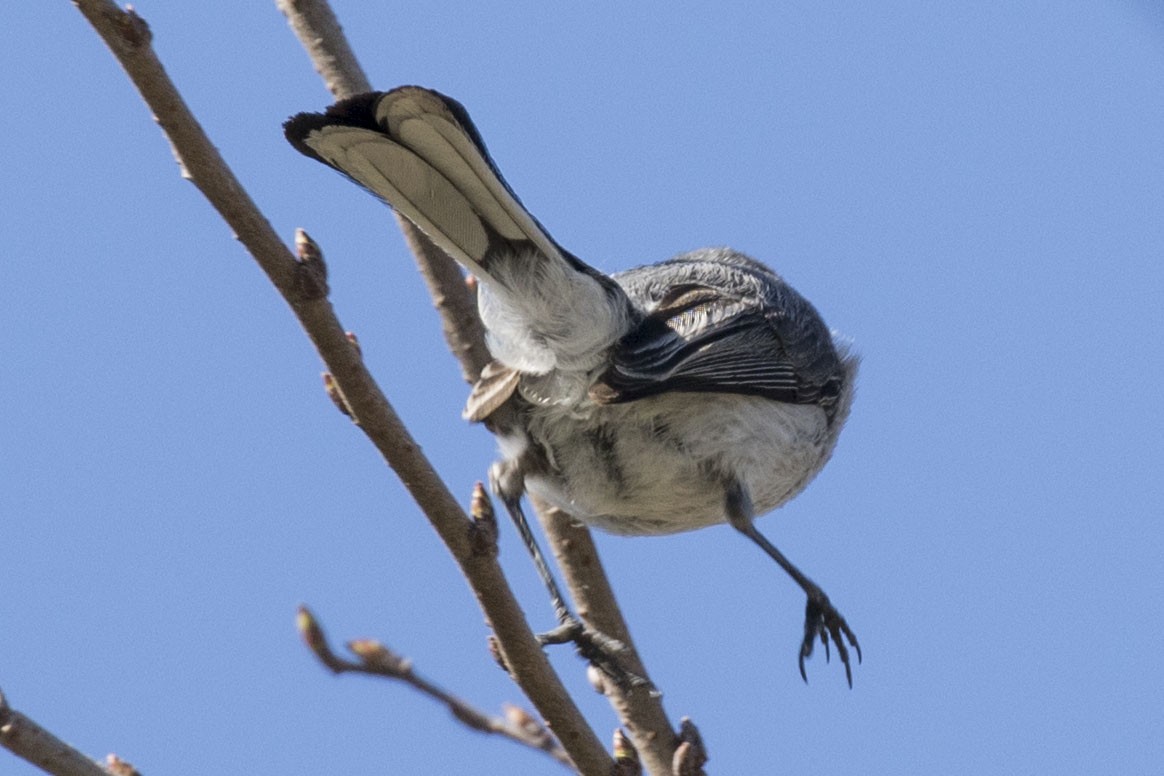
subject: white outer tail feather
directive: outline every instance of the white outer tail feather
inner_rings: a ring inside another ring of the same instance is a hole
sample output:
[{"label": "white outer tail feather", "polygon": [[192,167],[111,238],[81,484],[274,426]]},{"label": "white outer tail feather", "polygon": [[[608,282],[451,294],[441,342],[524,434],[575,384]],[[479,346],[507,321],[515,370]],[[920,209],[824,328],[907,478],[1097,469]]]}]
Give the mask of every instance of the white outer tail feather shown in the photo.
[{"label": "white outer tail feather", "polygon": [[[375,102],[375,122],[386,131],[341,124],[328,125],[312,130],[302,141],[324,160],[368,188],[429,236],[434,243],[481,280],[479,306],[490,335],[490,350],[500,362],[526,373],[545,374],[555,370],[586,372],[598,367],[605,352],[625,331],[629,323],[622,305],[612,304],[608,289],[565,259],[560,248],[510,192],[474,140],[440,98],[428,91],[403,89]],[[578,320],[592,324],[579,331]]]}]

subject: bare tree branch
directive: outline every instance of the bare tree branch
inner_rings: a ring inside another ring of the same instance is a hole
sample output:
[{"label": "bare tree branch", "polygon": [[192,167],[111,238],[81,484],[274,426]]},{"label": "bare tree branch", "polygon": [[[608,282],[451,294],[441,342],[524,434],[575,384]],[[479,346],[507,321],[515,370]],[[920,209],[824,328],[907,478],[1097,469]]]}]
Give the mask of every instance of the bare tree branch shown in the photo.
[{"label": "bare tree branch", "polygon": [[[647,671],[637,651],[604,571],[590,532],[567,514],[539,503],[535,503],[553,553],[579,613],[591,626],[624,644],[627,649],[619,654],[619,660],[627,671],[649,679]],[[640,686],[623,689],[599,676],[598,687],[607,698],[630,734],[644,766],[649,774],[670,774],[679,739],[674,733],[659,696]],[[691,774],[702,774],[701,769]]]},{"label": "bare tree branch", "polygon": [[516,681],[554,731],[581,773],[608,775],[614,763],[547,662],[493,554],[479,552],[472,538],[473,525],[431,466],[362,363],[358,350],[352,345],[317,283],[302,283],[303,272],[317,272],[293,257],[234,177],[189,110],[151,49],[149,27],[134,12],[121,10],[109,0],[73,0],[75,4],[114,53],[165,131],[185,173],[219,212],[289,304],[323,359],[355,420],[409,490],[455,558],[489,620]]},{"label": "bare tree branch", "polygon": [[501,735],[525,746],[544,752],[572,770],[573,764],[554,736],[543,726],[523,711],[513,706],[507,707],[505,717],[489,715],[418,674],[409,659],[395,653],[377,641],[366,639],[347,642],[347,647],[359,660],[351,660],[337,655],[314,616],[307,608],[301,606],[297,618],[298,627],[305,642],[322,664],[334,673],[359,673],[400,681],[446,706],[454,717],[472,729],[485,733]]},{"label": "bare tree branch", "polygon": [[4,695],[0,691],[0,744],[29,763],[54,776],[110,776],[97,763],[58,738],[35,722],[9,706]]},{"label": "bare tree branch", "polygon": [[[647,674],[640,658],[634,651],[628,628],[600,562],[589,531],[560,511],[551,517],[541,505],[534,504],[565,580],[582,618],[596,628],[629,646],[626,669],[646,678]],[[471,294],[467,293],[459,267],[410,222],[396,216],[436,304],[449,347],[461,363],[466,381],[473,383],[489,359],[481,323]],[[338,98],[372,90],[327,0],[276,0],[333,95]],[[678,741],[659,697],[641,689],[626,694],[613,687],[607,694],[622,723],[626,726],[650,774],[668,774]],[[517,420],[500,412],[491,421],[500,428]]]},{"label": "bare tree branch", "polygon": [[304,47],[327,88],[336,98],[372,91],[372,87],[349,44],[340,24],[329,4],[316,2],[312,0],[276,0],[277,7],[284,14],[296,35]]}]

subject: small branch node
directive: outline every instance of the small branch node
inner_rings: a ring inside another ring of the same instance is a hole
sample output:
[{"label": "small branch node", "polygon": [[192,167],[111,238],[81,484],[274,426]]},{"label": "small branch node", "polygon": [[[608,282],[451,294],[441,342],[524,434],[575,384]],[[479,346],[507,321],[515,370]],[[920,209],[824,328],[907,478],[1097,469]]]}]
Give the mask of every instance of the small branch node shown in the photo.
[{"label": "small branch node", "polygon": [[535,718],[522,708],[511,704],[503,704],[502,710],[505,721],[510,730],[538,748],[549,750],[556,745],[556,741],[544,724]]},{"label": "small branch node", "polygon": [[125,44],[132,48],[141,48],[148,47],[152,41],[152,32],[147,22],[137,14],[133,5],[127,5],[125,9],[116,19],[117,26],[121,37]]},{"label": "small branch node", "polygon": [[493,634],[489,634],[487,638],[487,647],[490,654],[498,666],[504,671],[512,677],[512,672],[504,656],[499,639]]},{"label": "small branch node", "polygon": [[624,734],[621,728],[616,728],[614,732],[612,751],[616,767],[615,772],[616,776],[640,776],[642,772],[642,765],[638,753],[630,739]]},{"label": "small branch node", "polygon": [[325,371],[321,376],[324,384],[325,392],[340,412],[355,421],[356,421],[354,413],[343,394],[337,382],[331,373]]},{"label": "small branch node", "polygon": [[111,753],[107,755],[104,767],[107,772],[113,776],[142,776],[140,772],[130,763],[118,757],[116,754]]},{"label": "small branch node", "polygon": [[370,639],[358,639],[347,642],[346,647],[360,659],[366,668],[391,677],[403,679],[408,679],[412,677],[412,661],[408,658],[394,652],[376,640]]},{"label": "small branch node", "polygon": [[363,357],[362,348],[356,334],[350,331],[346,331],[345,335],[350,344],[353,346],[358,356]]},{"label": "small branch node", "polygon": [[323,665],[335,673],[343,671],[342,663],[328,645],[325,634],[312,613],[306,606],[300,605],[297,611],[296,625],[301,637],[308,648],[313,652]]},{"label": "small branch node", "polygon": [[478,481],[474,487],[470,504],[470,514],[473,520],[470,530],[470,541],[473,554],[486,557],[496,557],[499,552],[498,538],[500,533],[492,502],[482,482]]},{"label": "small branch node", "polygon": [[701,735],[692,721],[687,717],[681,718],[678,737],[680,742],[672,759],[672,776],[702,776],[703,772],[702,768],[708,759]]},{"label": "small branch node", "polygon": [[357,673],[400,681],[446,706],[455,718],[470,728],[481,732],[501,735],[524,745],[544,752],[563,765],[571,766],[572,761],[555,736],[540,722],[523,710],[515,706],[506,706],[502,717],[487,714],[417,673],[414,669],[412,660],[396,653],[377,640],[371,639],[358,639],[347,642],[346,646],[359,661],[339,657],[328,643],[322,628],[308,608],[300,605],[297,615],[297,627],[306,644],[322,663],[334,673]]},{"label": "small branch node", "polygon": [[300,301],[312,301],[328,297],[329,292],[327,278],[328,272],[321,248],[302,228],[297,228],[295,234],[296,261],[295,292]]}]

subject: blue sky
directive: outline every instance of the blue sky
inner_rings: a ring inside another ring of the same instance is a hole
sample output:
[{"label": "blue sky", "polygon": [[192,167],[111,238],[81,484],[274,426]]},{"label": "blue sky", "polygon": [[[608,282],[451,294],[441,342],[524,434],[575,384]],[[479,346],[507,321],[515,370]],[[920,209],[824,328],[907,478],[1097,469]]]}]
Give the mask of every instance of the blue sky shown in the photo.
[{"label": "blue sky", "polygon": [[[1154,773],[1164,757],[1164,680],[1158,667],[1164,595],[1164,428],[1159,398],[1164,372],[1164,17],[1154,2],[672,4],[402,4],[336,3],[359,58],[378,88],[417,82],[457,96],[470,110],[508,180],[558,241],[609,272],[705,245],[729,244],[773,265],[854,341],[864,358],[856,405],[833,461],[804,494],[760,527],[831,594],[866,652],[849,691],[839,666],[812,659],[806,687],[795,669],[803,596],[761,553],[724,526],[663,540],[598,537],[608,571],[671,715],[691,715],[706,737],[714,773]],[[220,770],[242,773],[559,773],[540,755],[460,729],[442,709],[396,685],[326,674],[297,642],[294,607],[311,604],[334,639],[374,636],[413,658],[421,672],[488,710],[520,698],[486,653],[483,618],[432,531],[361,434],[336,412],[319,387],[320,363],[283,303],[192,185],[180,178],[163,137],[109,53],[68,2],[9,5],[0,28],[9,147],[1,163],[4,277],[0,299],[0,684],[14,705],[95,757],[114,750],[151,774]],[[304,226],[328,256],[335,305],[394,404],[453,489],[467,497],[494,454],[488,433],[458,419],[466,391],[396,227],[383,206],[283,143],[281,121],[331,101],[273,4],[143,3],[159,54],[215,143],[282,235]],[[504,525],[502,559],[535,625],[552,616],[512,530]],[[617,723],[603,699],[588,691],[579,662],[564,650],[553,658],[604,739]],[[0,755],[0,774],[33,774],[31,766]]]}]

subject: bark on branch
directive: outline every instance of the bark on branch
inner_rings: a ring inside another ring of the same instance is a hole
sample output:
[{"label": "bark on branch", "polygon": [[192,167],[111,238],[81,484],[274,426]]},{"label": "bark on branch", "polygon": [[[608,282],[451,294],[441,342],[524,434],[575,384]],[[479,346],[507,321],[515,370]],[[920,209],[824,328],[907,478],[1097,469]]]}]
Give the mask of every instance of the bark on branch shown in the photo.
[{"label": "bark on branch", "polygon": [[54,776],[109,776],[108,772],[81,752],[75,749],[23,714],[11,708],[0,691],[0,744],[29,763]]},{"label": "bark on branch", "polygon": [[302,282],[302,273],[317,271],[294,258],[240,185],[189,110],[152,50],[148,25],[132,11],[124,11],[108,0],[73,0],[75,4],[119,60],[168,137],[185,176],[189,177],[218,211],[289,304],[329,370],[355,420],[409,490],[455,558],[487,616],[516,681],[557,736],[581,773],[607,775],[614,762],[587,723],[549,664],[526,621],[493,554],[480,552],[473,538],[473,524],[444,485],[362,363],[358,350],[348,339],[325,295],[303,291],[318,288],[318,284]]},{"label": "bark on branch", "polygon": [[[551,515],[540,504],[534,505],[566,583],[583,619],[596,628],[628,645],[627,669],[640,676],[649,676],[633,645],[629,631],[588,530],[559,510]],[[450,349],[460,361],[464,378],[473,383],[489,358],[472,294],[467,291],[459,267],[409,221],[396,217],[435,302]],[[333,95],[337,99],[372,90],[327,0],[275,0]],[[679,739],[667,717],[660,697],[641,689],[625,692],[608,683],[606,694],[621,721],[626,726],[648,773],[658,776],[670,774]],[[516,422],[504,417],[494,417],[496,423]]]}]

